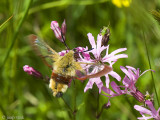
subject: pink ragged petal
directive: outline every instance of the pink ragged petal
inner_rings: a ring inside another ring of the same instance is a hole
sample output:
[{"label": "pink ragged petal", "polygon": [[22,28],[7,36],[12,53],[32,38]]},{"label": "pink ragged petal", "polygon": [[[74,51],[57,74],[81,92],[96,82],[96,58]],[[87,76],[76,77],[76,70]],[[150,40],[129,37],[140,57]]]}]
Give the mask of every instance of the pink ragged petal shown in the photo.
[{"label": "pink ragged petal", "polygon": [[100,78],[90,78],[84,90],[85,93],[88,89],[91,89],[94,83],[96,84],[99,89],[99,92],[101,92],[101,88],[103,87],[103,84]]},{"label": "pink ragged petal", "polygon": [[155,108],[154,107],[152,102],[148,100],[145,101],[145,102],[148,106],[152,112],[153,115],[156,116],[157,112]]},{"label": "pink ragged petal", "polygon": [[96,44],[94,38],[91,33],[88,33],[87,35],[90,43],[93,49],[94,48],[95,49],[96,48]]},{"label": "pink ragged petal", "polygon": [[135,76],[136,82],[140,76],[140,69],[138,67],[135,73]]},{"label": "pink ragged petal", "polygon": [[121,54],[113,56],[108,55],[108,56],[103,58],[103,62],[116,61],[117,59],[124,58],[128,58],[128,55],[124,54]]},{"label": "pink ragged petal", "polygon": [[108,88],[109,88],[109,84],[110,80],[108,74],[106,74],[105,76],[106,80],[105,78],[106,86]]},{"label": "pink ragged petal", "polygon": [[108,44],[106,51],[106,56],[105,54],[104,58],[108,56],[109,49],[109,45]]},{"label": "pink ragged petal", "polygon": [[94,83],[92,80],[94,78],[89,79],[89,80],[84,90],[85,93],[88,89],[91,89]]},{"label": "pink ragged petal", "polygon": [[101,52],[108,49],[108,46],[102,46],[99,50],[99,57],[101,53]]},{"label": "pink ragged petal", "polygon": [[121,78],[116,72],[112,71],[108,73],[110,74],[110,75],[119,81],[121,81]]},{"label": "pink ragged petal", "polygon": [[101,47],[102,35],[101,37],[98,33],[97,40],[97,56],[100,56]]},{"label": "pink ragged petal", "polygon": [[113,81],[111,82],[111,86],[116,93],[121,94],[122,94],[121,90],[117,84]]},{"label": "pink ragged petal", "polygon": [[127,87],[129,87],[132,81],[126,76],[123,78],[122,84],[123,82],[123,86],[124,85]]},{"label": "pink ragged petal", "polygon": [[[135,79],[135,82],[139,78],[139,68],[136,70],[136,69],[130,66],[126,66],[126,68],[128,68],[128,71],[131,71],[130,73],[132,74],[134,80]],[[132,71],[134,71],[132,72]]]},{"label": "pink ragged petal", "polygon": [[110,55],[114,55],[120,52],[125,51],[128,49],[126,48],[120,48],[116,50],[111,53],[110,54]]},{"label": "pink ragged petal", "polygon": [[147,120],[153,118],[151,115],[151,117],[147,117],[143,115],[143,117],[138,117],[137,119],[143,120]]},{"label": "pink ragged petal", "polygon": [[135,75],[131,69],[128,69],[128,73],[129,73],[131,77],[130,80],[133,80],[136,84],[136,82],[139,77],[139,75],[138,77],[136,73]]},{"label": "pink ragged petal", "polygon": [[111,90],[110,89],[103,86],[102,89],[104,92],[112,96],[113,95],[115,95],[115,93]]},{"label": "pink ragged petal", "polygon": [[126,66],[126,68],[131,69],[133,72],[134,70],[135,75],[137,71],[134,67],[130,66]]},{"label": "pink ragged petal", "polygon": [[120,68],[129,78],[130,79],[132,80],[132,75],[130,73],[125,67],[121,66],[120,67]]},{"label": "pink ragged petal", "polygon": [[99,89],[99,93],[101,93],[101,90],[103,86],[103,83],[100,78],[95,78],[95,82],[97,86]]},{"label": "pink ragged petal", "polygon": [[138,105],[135,105],[134,108],[135,109],[140,112],[150,115],[152,115],[152,112],[149,110],[145,108]]},{"label": "pink ragged petal", "polygon": [[[107,95],[103,94],[101,95],[103,95],[110,98],[113,97],[120,96],[121,94],[114,93],[113,91],[108,88],[107,88],[103,86],[102,89],[105,93],[109,94]],[[107,96],[109,95],[110,95],[111,96]]]},{"label": "pink ragged petal", "polygon": [[63,51],[57,53],[61,56],[65,56],[64,55],[69,52],[69,50],[61,50]]}]

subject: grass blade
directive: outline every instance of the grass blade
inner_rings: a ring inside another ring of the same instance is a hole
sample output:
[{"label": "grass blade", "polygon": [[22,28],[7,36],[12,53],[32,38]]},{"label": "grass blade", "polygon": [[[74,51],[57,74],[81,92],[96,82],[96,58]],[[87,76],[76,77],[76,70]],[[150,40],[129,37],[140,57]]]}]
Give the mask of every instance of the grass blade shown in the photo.
[{"label": "grass blade", "polygon": [[33,0],[30,0],[28,5],[24,13],[24,15],[21,20],[16,30],[12,39],[12,42],[7,52],[3,62],[2,64],[2,68],[4,66],[7,60],[12,49],[14,45],[19,32],[22,25],[28,13],[28,12]]}]

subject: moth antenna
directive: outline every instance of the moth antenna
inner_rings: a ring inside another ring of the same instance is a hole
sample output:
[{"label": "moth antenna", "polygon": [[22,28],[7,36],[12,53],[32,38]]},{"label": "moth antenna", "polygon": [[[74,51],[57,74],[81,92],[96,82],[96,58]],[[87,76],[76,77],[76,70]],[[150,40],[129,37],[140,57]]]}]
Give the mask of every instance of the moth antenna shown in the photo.
[{"label": "moth antenna", "polygon": [[78,53],[87,52],[93,50],[95,48],[91,48],[91,49],[79,52],[78,50],[77,52],[75,48],[72,50],[76,52],[74,53]]},{"label": "moth antenna", "polygon": [[83,52],[87,52],[93,50],[95,48],[91,48],[91,49],[83,51]]}]

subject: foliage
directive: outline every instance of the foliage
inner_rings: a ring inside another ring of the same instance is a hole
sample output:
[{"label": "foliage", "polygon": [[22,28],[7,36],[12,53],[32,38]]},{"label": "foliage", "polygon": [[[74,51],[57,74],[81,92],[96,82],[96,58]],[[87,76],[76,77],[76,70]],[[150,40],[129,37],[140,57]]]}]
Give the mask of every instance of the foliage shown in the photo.
[{"label": "foliage", "polygon": [[[23,70],[23,66],[27,64],[39,70],[44,75],[50,76],[51,72],[49,68],[43,64],[42,60],[37,56],[35,54],[29,45],[25,37],[33,33],[44,39],[52,48],[58,52],[66,47],[56,39],[53,32],[50,28],[51,21],[56,20],[61,24],[65,18],[67,26],[66,41],[67,45],[71,48],[81,46],[85,47],[90,45],[87,37],[87,33],[92,33],[95,39],[103,26],[109,26],[111,35],[109,43],[110,45],[110,52],[120,48],[127,48],[126,54],[128,54],[128,59],[121,59],[114,65],[114,69],[123,79],[124,75],[120,70],[120,66],[124,66],[129,65],[142,70],[150,69],[149,62],[147,55],[147,50],[150,60],[152,69],[156,71],[153,75],[155,81],[154,82],[149,72],[138,80],[137,85],[140,91],[145,94],[146,91],[155,96],[154,84],[160,101],[159,91],[160,93],[160,55],[159,51],[160,45],[160,30],[159,19],[155,19],[151,12],[152,11],[160,9],[160,2],[157,0],[151,0],[143,1],[135,0],[131,2],[130,6],[118,8],[110,0],[85,0],[87,1],[65,0],[54,1],[46,0],[45,1],[39,0],[1,0],[0,3],[0,74],[0,118],[4,117],[15,117],[27,120],[70,120],[72,117],[68,104],[73,111],[75,105],[77,109],[76,114],[75,119],[79,120],[83,119],[85,120],[96,119],[96,115],[100,112],[102,106],[107,103],[108,98],[102,95],[98,95],[98,89],[96,85],[91,89],[84,93],[84,89],[87,81],[82,82],[77,80],[71,86],[64,95],[62,99],[53,97],[51,91],[44,82],[27,75]],[[100,120],[110,120],[121,119],[125,120],[130,119],[136,119],[140,114],[134,109],[134,105],[139,103],[133,97],[127,96],[119,96],[111,100],[111,107],[108,109],[104,109],[99,119]],[[155,108],[158,108],[158,102],[156,96],[154,100]],[[157,11],[155,15],[160,15]],[[72,96],[76,93],[76,98]],[[115,80],[112,77],[111,80]]]}]

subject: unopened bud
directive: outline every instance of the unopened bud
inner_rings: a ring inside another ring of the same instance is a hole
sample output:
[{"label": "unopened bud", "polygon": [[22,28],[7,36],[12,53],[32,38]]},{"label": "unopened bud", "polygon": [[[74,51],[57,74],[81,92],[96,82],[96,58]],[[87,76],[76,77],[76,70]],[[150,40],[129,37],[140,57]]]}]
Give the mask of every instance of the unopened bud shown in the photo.
[{"label": "unopened bud", "polygon": [[38,71],[34,69],[34,68],[27,65],[25,65],[24,67],[23,65],[23,70],[29,74],[30,75],[34,76],[38,78],[43,78],[42,74]]},{"label": "unopened bud", "polygon": [[61,29],[60,29],[59,25],[57,21],[52,21],[51,24],[51,29],[53,30],[56,37],[58,39],[62,42],[63,42]]},{"label": "unopened bud", "polygon": [[103,105],[103,108],[107,109],[110,108],[111,104],[109,100],[108,103]]},{"label": "unopened bud", "polygon": [[64,37],[66,33],[66,24],[65,20],[64,20],[61,27],[62,33]]},{"label": "unopened bud", "polygon": [[102,27],[104,28],[100,31],[100,35],[102,35],[101,47],[102,46],[107,46],[108,44],[108,42],[110,38],[109,39],[110,33],[110,29],[107,27]]}]

